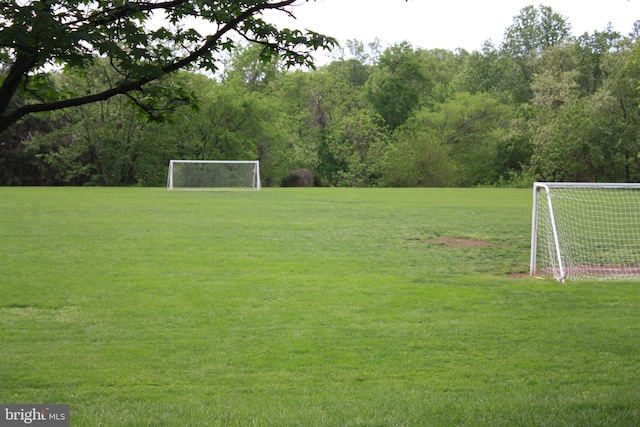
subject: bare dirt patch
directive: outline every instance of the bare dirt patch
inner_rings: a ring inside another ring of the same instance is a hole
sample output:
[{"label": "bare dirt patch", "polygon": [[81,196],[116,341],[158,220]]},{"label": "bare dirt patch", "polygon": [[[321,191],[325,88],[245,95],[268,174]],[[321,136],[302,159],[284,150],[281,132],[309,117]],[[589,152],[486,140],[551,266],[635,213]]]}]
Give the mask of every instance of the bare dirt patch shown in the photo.
[{"label": "bare dirt patch", "polygon": [[517,279],[526,278],[531,276],[529,272],[524,272],[520,273],[511,273],[507,275],[507,277]]},{"label": "bare dirt patch", "polygon": [[487,247],[491,247],[496,246],[492,243],[487,241],[471,239],[456,238],[450,237],[438,237],[440,238],[427,239],[426,242],[440,244],[446,247],[453,248],[470,248]]}]

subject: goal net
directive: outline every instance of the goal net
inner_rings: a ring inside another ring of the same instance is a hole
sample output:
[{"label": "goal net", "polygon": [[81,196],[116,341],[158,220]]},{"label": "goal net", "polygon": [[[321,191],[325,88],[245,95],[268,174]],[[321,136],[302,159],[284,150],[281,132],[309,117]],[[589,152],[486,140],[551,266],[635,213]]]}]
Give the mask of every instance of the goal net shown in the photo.
[{"label": "goal net", "polygon": [[640,278],[640,184],[592,183],[546,183],[536,182],[533,191],[533,203],[530,275],[551,275],[560,281],[594,278],[605,279]]},{"label": "goal net", "polygon": [[261,185],[259,167],[259,161],[224,161],[202,160],[171,160],[169,166],[167,185],[168,190],[177,189],[244,189],[261,190]]}]

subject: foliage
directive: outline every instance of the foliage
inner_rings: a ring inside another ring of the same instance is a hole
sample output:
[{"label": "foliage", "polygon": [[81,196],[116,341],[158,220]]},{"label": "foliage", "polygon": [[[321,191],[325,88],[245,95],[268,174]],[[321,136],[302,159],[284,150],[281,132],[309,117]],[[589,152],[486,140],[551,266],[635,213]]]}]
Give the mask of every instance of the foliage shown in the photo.
[{"label": "foliage", "polygon": [[283,177],[281,183],[281,187],[309,187],[314,186],[315,182],[315,178],[312,173],[312,172],[307,169],[302,168],[291,172]]},{"label": "foliage", "polygon": [[569,39],[571,35],[571,26],[567,21],[567,19],[556,12],[548,6],[541,5],[537,9],[533,6],[527,6],[521,10],[519,14],[514,18],[513,24],[506,29],[504,40],[502,44],[502,50],[511,57],[518,58],[534,57],[537,56],[547,49],[556,46]]},{"label": "foliage", "polygon": [[[311,31],[279,29],[264,20],[263,11],[278,11],[284,14],[292,14],[288,8],[295,0],[240,1],[236,0],[190,0],[127,2],[106,0],[54,0],[44,1],[12,2],[11,7],[3,7],[0,20],[0,133],[27,114],[73,107],[106,100],[119,94],[130,94],[142,110],[154,117],[157,99],[174,99],[174,91],[159,82],[166,75],[185,68],[201,68],[214,72],[218,69],[221,54],[232,50],[239,40],[249,40],[262,46],[261,57],[266,60],[279,55],[287,66],[313,66],[312,51],[336,44],[333,39]],[[75,94],[55,85],[46,69],[53,66],[81,69],[91,67],[98,58],[108,58],[110,65],[121,77],[108,88],[94,93]],[[203,22],[210,33],[201,33],[189,23],[194,20]],[[22,94],[27,102],[17,105],[12,101],[17,94]],[[152,21],[154,15],[162,16],[166,23],[158,26]]]},{"label": "foliage", "polygon": [[[186,71],[156,77],[133,91],[75,109],[64,109],[48,115],[29,115],[0,135],[0,185],[44,184],[164,185],[168,159],[260,159],[264,186],[286,183],[289,172],[304,168],[312,172],[316,185],[337,186],[529,186],[533,180],[585,180],[636,181],[640,179],[639,93],[640,71],[639,24],[625,37],[611,27],[573,37],[568,19],[545,6],[523,8],[506,30],[502,44],[486,41],[477,52],[420,49],[404,42],[382,48],[378,39],[367,45],[354,39],[333,51],[333,61],[317,69],[288,68],[296,59],[309,65],[313,48],[331,47],[333,40],[310,32],[306,35],[272,28],[255,9],[270,6],[285,14],[291,12],[283,2],[244,2],[216,15],[211,11],[225,2],[181,2],[172,26],[193,14],[210,11],[203,19],[234,25]],[[150,72],[163,57],[168,61],[186,57],[199,36],[185,25],[171,37],[166,27],[143,39],[146,11],[133,20],[130,34],[103,55],[93,55],[89,49],[73,63],[71,52],[51,51],[71,62],[64,68],[35,68],[7,104],[7,111],[16,111],[24,107],[112,92],[122,83]],[[6,86],[16,57],[15,46],[2,51],[2,81]],[[101,31],[118,33],[128,20],[105,17]],[[133,4],[109,4],[114,9],[126,13]],[[244,34],[243,42],[229,37],[231,32]],[[92,4],[76,14],[89,14]],[[161,7],[159,2],[149,2],[148,8]]]},{"label": "foliage", "polygon": [[420,52],[415,51],[409,44],[405,42],[387,49],[380,58],[377,66],[367,84],[367,93],[369,101],[374,109],[383,119],[391,131],[406,121],[414,111],[422,105],[425,95],[430,94],[433,87],[431,77],[427,74],[426,65],[421,59]]},{"label": "foliage", "polygon": [[531,90],[530,85],[533,77],[536,61],[546,50],[562,44],[570,40],[571,36],[571,27],[565,18],[547,6],[540,5],[539,7],[529,6],[522,9],[519,14],[515,17],[512,25],[506,29],[503,42],[500,49],[507,58],[506,62],[508,71],[502,75],[508,80],[508,91],[516,102],[528,102],[531,98]]},{"label": "foliage", "polygon": [[637,155],[640,151],[638,128],[640,110],[635,86],[640,79],[640,69],[629,59],[633,52],[627,48],[615,53],[607,53],[602,59],[602,69],[605,76],[598,85],[599,87],[594,94],[580,98],[567,98],[568,103],[558,103],[556,108],[548,114],[539,114],[540,124],[535,136],[536,149],[530,163],[544,180],[573,181],[615,181],[634,182],[640,179],[640,165]]},{"label": "foliage", "polygon": [[501,141],[505,136],[505,129],[510,125],[511,113],[509,107],[502,104],[489,94],[479,94],[473,95],[462,92],[456,94],[452,99],[438,106],[437,110],[432,112],[424,112],[424,120],[428,123],[427,127],[436,129],[441,139],[441,144],[448,146],[450,159],[457,164],[455,185],[466,186],[496,182],[503,171],[498,156],[498,147]]},{"label": "foliage", "polygon": [[[167,149],[163,143],[168,141],[153,141],[147,131],[149,124],[140,120],[129,98],[117,96],[108,100],[81,106],[65,114],[59,113],[66,123],[52,132],[34,135],[30,140],[24,142],[25,151],[36,153],[39,162],[46,171],[49,180],[48,184],[101,185],[130,185],[137,184],[158,185],[157,169],[150,166],[164,161],[164,157],[157,154]],[[70,70],[55,76],[58,84],[71,92],[98,91],[107,86],[112,79],[117,78],[114,72],[107,67],[94,67],[81,72]],[[170,84],[171,80],[167,79],[165,83]]]},{"label": "foliage", "polygon": [[482,45],[481,51],[475,51],[465,57],[459,68],[458,72],[454,75],[452,84],[456,91],[474,94],[481,92],[499,95],[503,87],[502,82],[504,79],[504,68],[501,63],[500,52],[495,48],[491,42],[487,41]]},{"label": "foliage", "polygon": [[391,146],[386,154],[386,159],[384,175],[386,185],[397,187],[435,187],[454,186],[456,182],[456,175],[457,165],[450,155],[451,147],[447,146],[436,131],[427,131],[415,118],[397,129],[394,135],[395,144]]},{"label": "foliage", "polygon": [[363,112],[356,112],[341,117],[334,122],[326,134],[320,155],[319,171],[327,184],[337,186],[361,187],[376,186],[381,178],[381,162],[387,146],[387,136],[375,118]]},{"label": "foliage", "polygon": [[552,119],[544,126],[539,127],[535,137],[536,150],[532,160],[532,165],[537,171],[543,180],[554,181],[595,181],[597,177],[597,165],[601,163],[603,153],[596,146],[592,147],[584,138],[589,132],[590,124],[587,117],[582,114],[584,110],[582,102],[574,103],[563,108],[556,112]]},{"label": "foliage", "polygon": [[591,34],[586,33],[577,38],[576,43],[574,44],[578,61],[576,68],[578,74],[577,81],[581,89],[585,95],[593,94],[601,85],[606,75],[606,70],[602,69],[603,61],[607,54],[616,50],[616,44],[621,41],[621,35],[610,26],[603,31],[595,31]]}]

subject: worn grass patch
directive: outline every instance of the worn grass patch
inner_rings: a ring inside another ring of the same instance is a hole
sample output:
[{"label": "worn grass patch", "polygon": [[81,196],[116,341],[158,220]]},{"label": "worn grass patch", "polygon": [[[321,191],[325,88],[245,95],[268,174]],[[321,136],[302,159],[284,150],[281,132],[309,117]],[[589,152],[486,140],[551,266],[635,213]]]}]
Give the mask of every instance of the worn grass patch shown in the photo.
[{"label": "worn grass patch", "polygon": [[[587,282],[565,285],[550,281],[508,277],[528,270],[530,191],[482,189],[270,189],[259,192],[170,192],[160,189],[49,188],[0,188],[0,403],[70,403],[72,425],[135,426],[139,425],[382,426],[409,425],[626,425],[640,425],[640,288],[637,282]],[[487,244],[443,244],[450,237]]]}]

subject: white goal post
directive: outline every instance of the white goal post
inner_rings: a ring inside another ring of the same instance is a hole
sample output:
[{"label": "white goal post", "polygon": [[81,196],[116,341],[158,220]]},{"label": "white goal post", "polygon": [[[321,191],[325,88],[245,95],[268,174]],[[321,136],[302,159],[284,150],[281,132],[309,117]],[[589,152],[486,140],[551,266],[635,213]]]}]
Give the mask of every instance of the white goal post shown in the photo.
[{"label": "white goal post", "polygon": [[177,189],[244,189],[261,190],[259,161],[250,161],[240,160],[230,161],[208,160],[170,160],[168,173],[167,186],[168,190]]},{"label": "white goal post", "polygon": [[565,183],[535,182],[533,189],[533,202],[531,244],[530,275],[551,275],[559,281],[589,279],[640,279],[640,183]]}]

